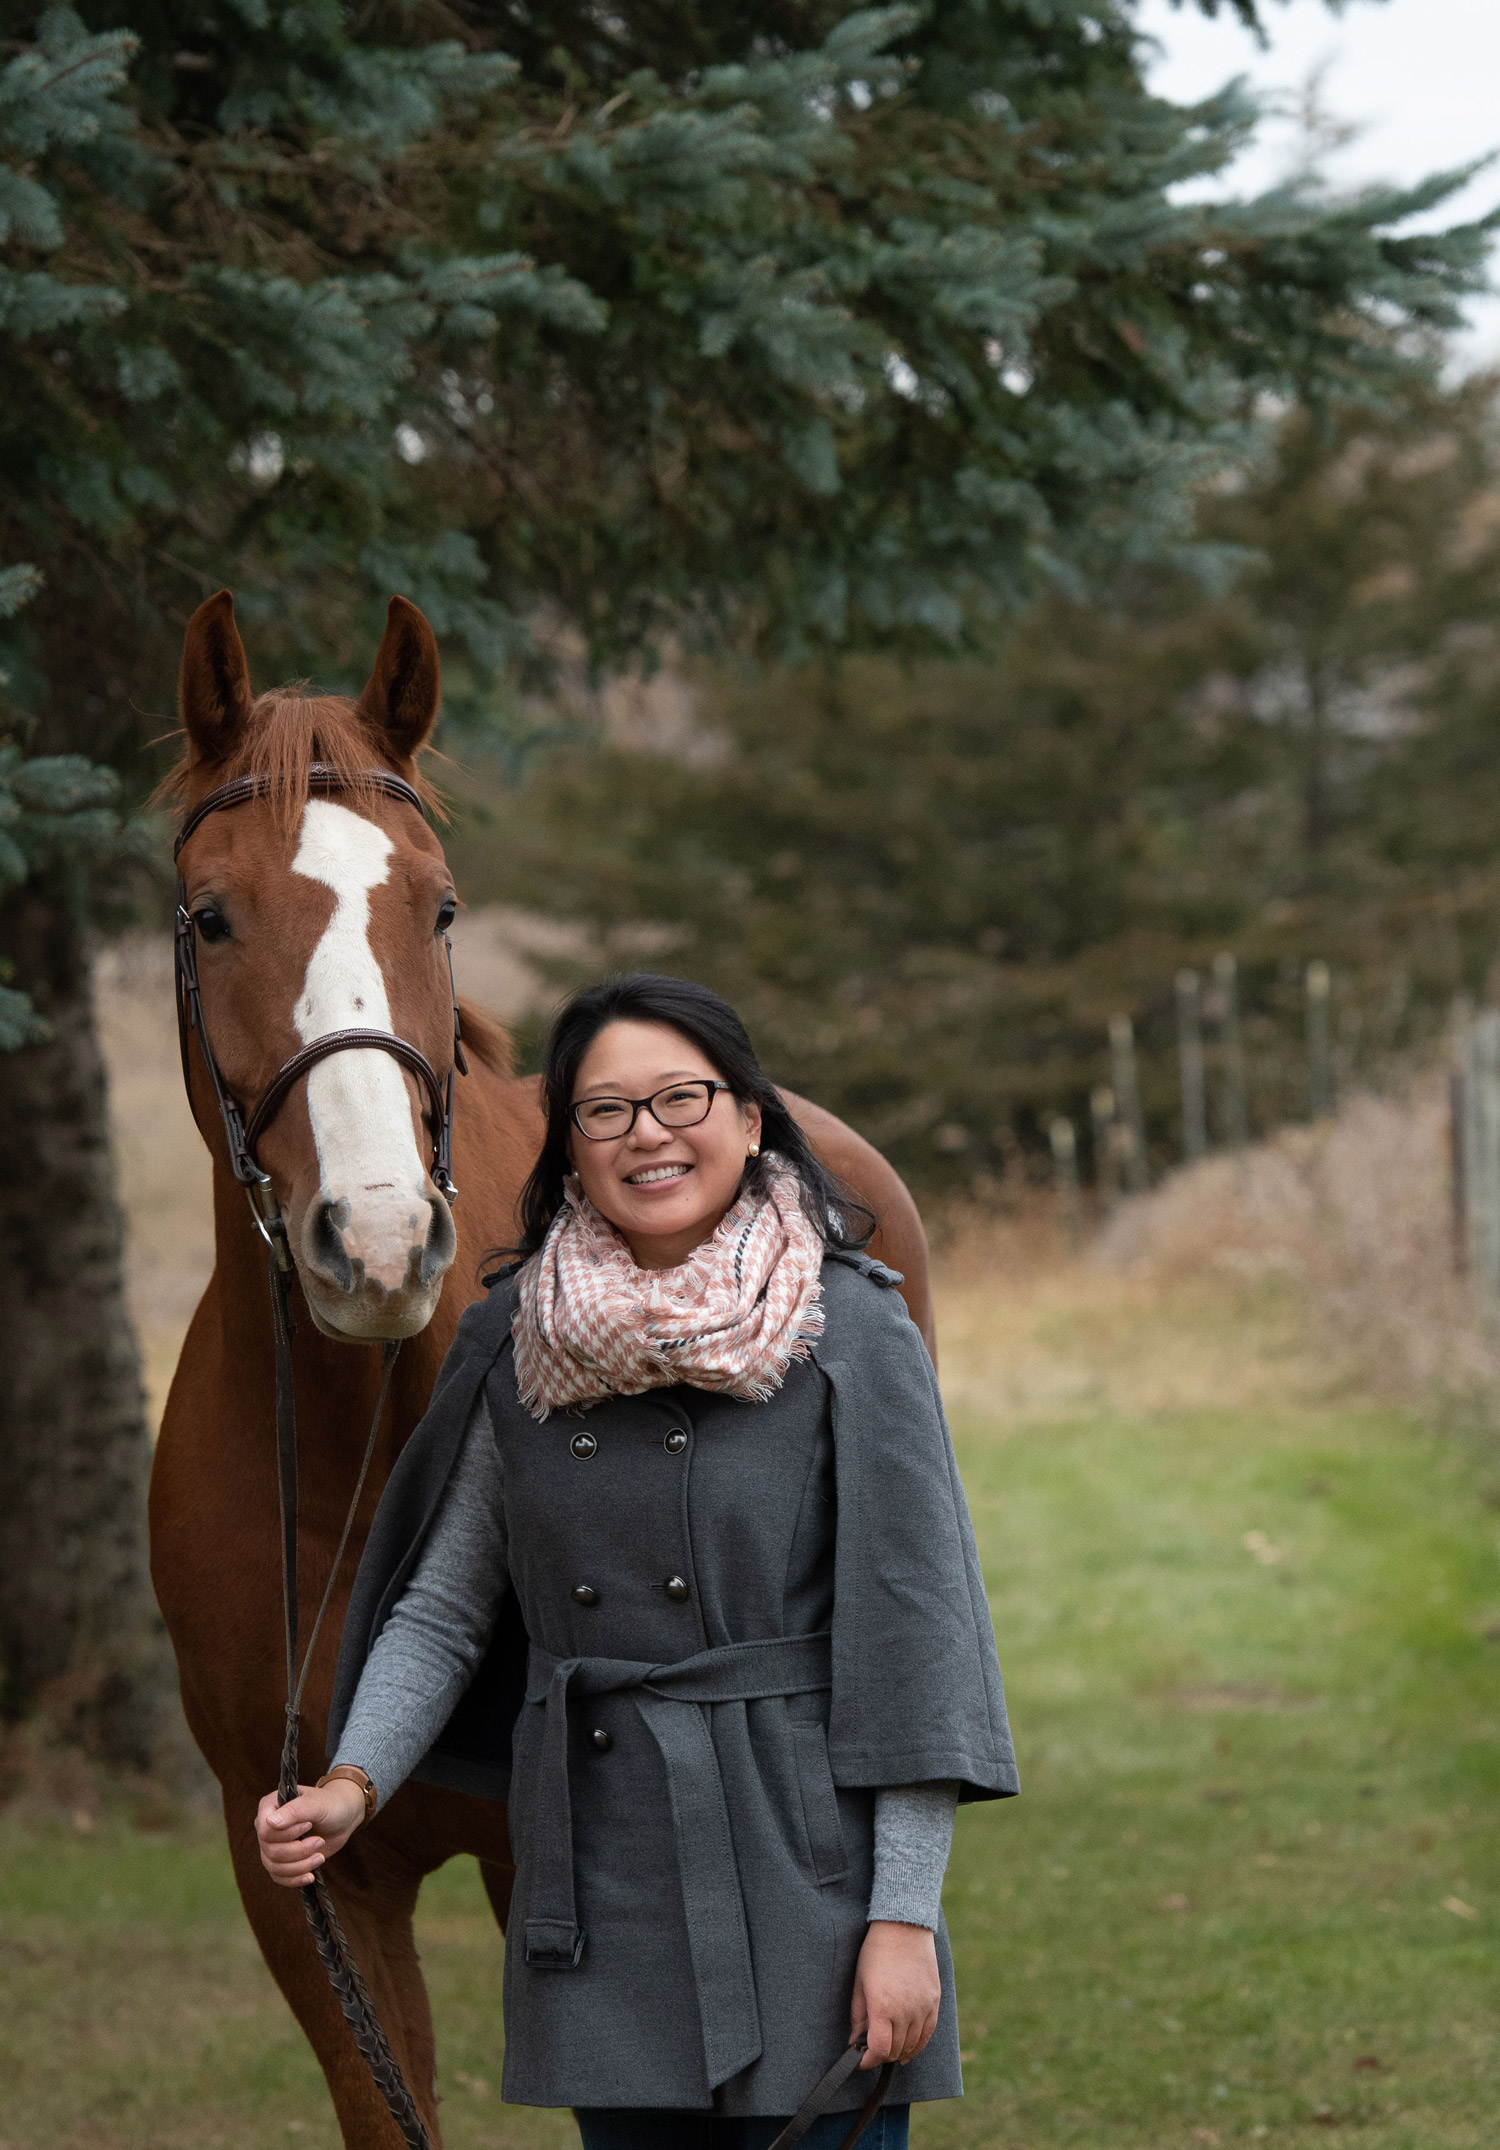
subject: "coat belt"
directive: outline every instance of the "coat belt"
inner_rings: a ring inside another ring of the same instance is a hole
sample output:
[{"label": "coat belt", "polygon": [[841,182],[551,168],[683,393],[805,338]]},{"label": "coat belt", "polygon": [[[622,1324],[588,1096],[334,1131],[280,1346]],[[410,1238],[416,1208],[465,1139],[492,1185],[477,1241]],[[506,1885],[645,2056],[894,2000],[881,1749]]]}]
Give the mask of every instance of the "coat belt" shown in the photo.
[{"label": "coat belt", "polygon": [[762,2047],[749,1940],[722,1779],[704,1705],[828,1690],[831,1682],[831,1635],[825,1634],[724,1645],[664,1665],[596,1657],[559,1658],[531,1645],[527,1701],[545,1707],[541,1775],[533,1808],[536,1818],[523,1960],[533,1968],[565,1970],[578,1966],[585,1942],[576,1909],[568,1751],[569,1697],[628,1693],[659,1748],[666,1769],[691,1958],[710,2089],[755,2061]]}]

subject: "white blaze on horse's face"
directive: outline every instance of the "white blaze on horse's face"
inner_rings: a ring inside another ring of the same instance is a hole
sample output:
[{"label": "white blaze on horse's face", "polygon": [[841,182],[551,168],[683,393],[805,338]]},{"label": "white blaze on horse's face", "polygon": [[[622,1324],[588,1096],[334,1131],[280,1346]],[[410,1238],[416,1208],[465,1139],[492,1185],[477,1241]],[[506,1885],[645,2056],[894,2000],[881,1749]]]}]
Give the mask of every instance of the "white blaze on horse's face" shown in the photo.
[{"label": "white blaze on horse's face", "polygon": [[[425,1322],[451,1255],[451,1230],[446,1235],[447,1261],[432,1243],[435,1194],[418,1148],[410,1093],[399,1065],[384,1051],[355,1049],[332,1054],[314,1066],[307,1079],[307,1097],[321,1185],[300,1237],[303,1277],[315,1315],[346,1334],[368,1333],[371,1315],[384,1333],[406,1333]],[[335,911],[311,956],[292,1018],[304,1045],[343,1028],[394,1029],[386,983],[370,939],[370,892],[387,880],[395,845],[379,827],[337,802],[314,798],[305,809],[292,871],[327,886],[335,895]],[[392,1306],[389,1295],[400,1295],[410,1305]]]}]

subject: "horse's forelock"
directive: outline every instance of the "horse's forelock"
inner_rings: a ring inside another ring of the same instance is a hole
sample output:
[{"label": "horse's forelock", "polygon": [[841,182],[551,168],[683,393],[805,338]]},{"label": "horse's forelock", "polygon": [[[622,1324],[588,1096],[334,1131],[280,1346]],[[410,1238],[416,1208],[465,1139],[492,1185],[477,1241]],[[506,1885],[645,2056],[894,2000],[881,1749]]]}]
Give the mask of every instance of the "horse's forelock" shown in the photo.
[{"label": "horse's forelock", "polygon": [[[315,762],[338,770],[348,799],[376,795],[367,778],[371,769],[393,767],[353,700],[342,696],[312,693],[300,682],[262,693],[253,703],[245,729],[229,752],[213,764],[192,761],[186,752],[158,788],[157,798],[166,804],[187,805],[194,793],[194,779],[207,777],[212,788],[251,773],[267,776],[277,817],[288,830],[296,826],[310,793],[310,771]],[[426,808],[445,819],[440,796],[419,769],[408,764],[398,770],[416,789]]]}]

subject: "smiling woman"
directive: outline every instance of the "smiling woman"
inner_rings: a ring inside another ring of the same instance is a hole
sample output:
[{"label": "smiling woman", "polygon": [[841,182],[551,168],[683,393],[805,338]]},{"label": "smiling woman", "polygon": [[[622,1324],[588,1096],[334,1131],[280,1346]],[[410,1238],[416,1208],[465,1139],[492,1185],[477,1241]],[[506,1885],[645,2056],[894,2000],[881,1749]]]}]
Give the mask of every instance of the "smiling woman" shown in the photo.
[{"label": "smiling woman", "polygon": [[739,1100],[702,1051],[684,1052],[692,1041],[664,1023],[624,1019],[610,1022],[586,1049],[575,1078],[568,1153],[584,1195],[623,1235],[638,1266],[655,1269],[676,1267],[714,1230],[739,1191],[747,1161],[758,1158],[762,1113],[758,1103]]},{"label": "smiling woman", "polygon": [[657,1268],[677,1265],[714,1230],[742,1189],[764,1189],[770,1175],[761,1150],[794,1174],[804,1212],[832,1244],[865,1246],[876,1220],[864,1202],[826,1170],[780,1092],[765,1076],[738,1015],[719,996],[684,979],[641,974],[608,980],[575,996],[553,1026],[543,1076],[547,1137],[521,1199],[520,1259],[540,1252],[566,1200],[570,1177],[599,1212],[622,1233],[640,1267]]},{"label": "smiling woman", "polygon": [[[382,1499],[350,1605],[331,1725],[335,1772],[283,1808],[268,1794],[256,1823],[265,1870],[284,1887],[304,1885],[416,1771],[479,1793],[507,1785],[517,1874],[506,1961],[506,2098],[575,2109],[586,2150],[765,2150],[801,2105],[806,2150],[844,2143],[853,2109],[867,2108],[867,2150],[903,2150],[910,2103],[961,2094],[952,1968],[939,1902],[956,1801],[1010,1795],[1017,1788],[987,1602],[930,1360],[891,1271],[861,1252],[874,1218],[816,1159],[728,1004],[690,981],[637,974],[580,993],[558,1017],[543,1069],[546,1140],[521,1202],[522,1244],[463,1324],[430,1408]],[[458,1706],[483,1664],[486,1693],[510,1691],[514,1714],[466,1742]]]}]

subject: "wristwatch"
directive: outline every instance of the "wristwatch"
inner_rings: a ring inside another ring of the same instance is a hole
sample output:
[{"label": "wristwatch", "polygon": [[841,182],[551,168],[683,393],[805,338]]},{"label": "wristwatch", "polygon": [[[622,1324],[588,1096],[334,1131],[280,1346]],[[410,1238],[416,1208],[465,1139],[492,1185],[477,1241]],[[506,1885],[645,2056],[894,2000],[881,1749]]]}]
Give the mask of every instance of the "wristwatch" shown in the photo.
[{"label": "wristwatch", "polygon": [[337,1765],[317,1780],[316,1788],[322,1788],[333,1781],[346,1780],[355,1784],[362,1790],[364,1801],[364,1820],[368,1821],[376,1811],[378,1796],[376,1787],[366,1772],[355,1764]]}]

